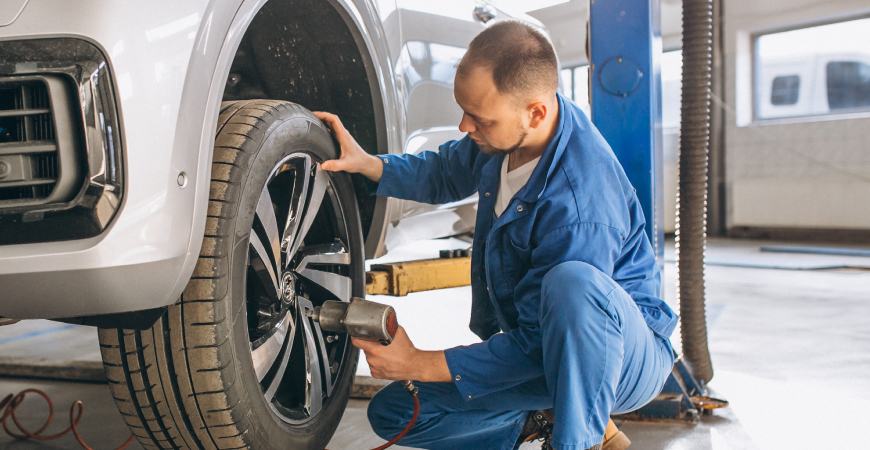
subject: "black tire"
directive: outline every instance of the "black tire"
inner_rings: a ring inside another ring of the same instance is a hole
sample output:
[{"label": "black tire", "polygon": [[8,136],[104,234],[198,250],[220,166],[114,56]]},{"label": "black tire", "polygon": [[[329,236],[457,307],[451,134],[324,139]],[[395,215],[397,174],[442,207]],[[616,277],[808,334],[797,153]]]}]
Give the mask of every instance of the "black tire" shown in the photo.
[{"label": "black tire", "polygon": [[345,410],[359,355],[346,336],[327,336],[302,312],[330,299],[348,300],[365,294],[362,232],[353,186],[347,174],[321,171],[318,162],[339,156],[330,135],[316,117],[298,105],[280,101],[255,100],[223,103],[218,125],[205,236],[196,269],[180,299],[150,330],[99,329],[99,337],[104,365],[117,406],[140,443],[147,449],[323,449],[336,429]]}]

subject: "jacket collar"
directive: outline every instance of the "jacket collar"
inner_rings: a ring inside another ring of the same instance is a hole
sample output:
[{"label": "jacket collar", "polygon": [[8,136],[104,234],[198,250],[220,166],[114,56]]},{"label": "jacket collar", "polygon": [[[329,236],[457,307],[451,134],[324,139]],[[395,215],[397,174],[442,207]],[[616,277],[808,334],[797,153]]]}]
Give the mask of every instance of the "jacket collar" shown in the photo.
[{"label": "jacket collar", "polygon": [[516,197],[525,202],[536,202],[541,196],[546,186],[566,148],[572,132],[574,119],[573,114],[561,94],[557,93],[559,111],[558,127],[554,137],[550,142],[525,186],[517,192]]}]

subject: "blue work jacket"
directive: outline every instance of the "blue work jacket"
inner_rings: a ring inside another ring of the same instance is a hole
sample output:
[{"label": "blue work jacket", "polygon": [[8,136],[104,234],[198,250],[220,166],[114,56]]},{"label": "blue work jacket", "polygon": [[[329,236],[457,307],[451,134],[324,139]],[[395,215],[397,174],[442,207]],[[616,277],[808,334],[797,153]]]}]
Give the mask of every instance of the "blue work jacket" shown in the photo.
[{"label": "blue work jacket", "polygon": [[465,399],[506,389],[543,375],[542,341],[538,316],[543,276],[553,267],[565,261],[581,261],[596,267],[620,285],[634,300],[648,325],[655,334],[667,339],[675,328],[679,317],[659,298],[661,278],[652,247],[644,230],[645,220],[636,194],[612,150],[582,110],[559,95],[559,125],[556,133],[524,187],[519,190],[501,216],[496,219],[493,214],[503,156],[488,156],[468,137],[441,145],[438,152],[425,151],[417,155],[383,155],[384,169],[376,194],[435,204],[457,201],[480,192],[472,254],[472,305],[470,329],[485,342],[445,350],[451,374],[462,374],[455,384]]}]

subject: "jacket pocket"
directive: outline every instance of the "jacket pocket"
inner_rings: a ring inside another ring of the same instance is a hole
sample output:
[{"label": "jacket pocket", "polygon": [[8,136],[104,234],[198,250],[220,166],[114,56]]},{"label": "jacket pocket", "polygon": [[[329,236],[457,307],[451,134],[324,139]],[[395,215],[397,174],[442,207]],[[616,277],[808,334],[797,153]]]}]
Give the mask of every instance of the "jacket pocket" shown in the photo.
[{"label": "jacket pocket", "polygon": [[503,251],[502,254],[502,271],[507,281],[511,288],[515,287],[528,271],[531,266],[531,251],[528,239],[509,232],[503,233],[502,244]]}]

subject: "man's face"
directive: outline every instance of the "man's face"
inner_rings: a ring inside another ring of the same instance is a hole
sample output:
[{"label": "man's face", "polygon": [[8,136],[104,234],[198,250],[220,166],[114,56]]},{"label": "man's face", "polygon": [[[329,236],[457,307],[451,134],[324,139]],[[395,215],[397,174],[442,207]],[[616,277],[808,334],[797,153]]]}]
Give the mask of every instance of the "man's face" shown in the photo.
[{"label": "man's face", "polygon": [[456,76],[454,87],[454,97],[464,113],[458,129],[468,134],[477,144],[484,153],[491,155],[502,155],[512,153],[523,144],[528,134],[529,126],[523,119],[523,110],[513,97],[499,93],[492,79],[490,69],[475,67],[465,76]]}]

